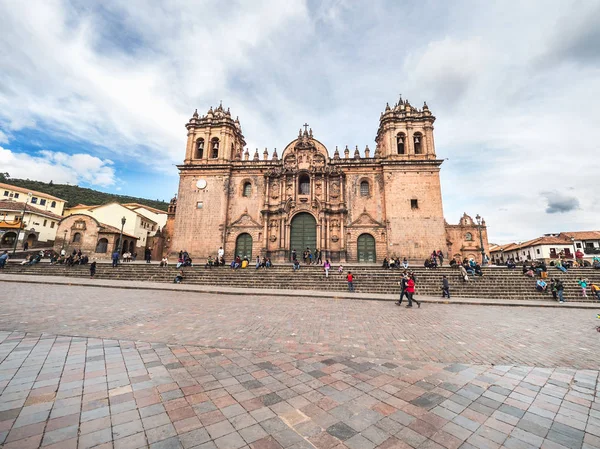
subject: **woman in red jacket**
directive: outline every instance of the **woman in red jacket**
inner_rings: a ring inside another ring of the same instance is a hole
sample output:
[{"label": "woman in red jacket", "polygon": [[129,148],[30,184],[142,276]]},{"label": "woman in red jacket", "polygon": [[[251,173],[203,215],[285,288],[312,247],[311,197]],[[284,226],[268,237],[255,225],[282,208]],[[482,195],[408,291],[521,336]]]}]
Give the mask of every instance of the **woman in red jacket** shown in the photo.
[{"label": "woman in red jacket", "polygon": [[406,290],[408,297],[408,305],[405,307],[409,308],[412,307],[412,301],[416,302],[418,307],[420,308],[420,302],[415,299],[414,300],[415,285],[414,276],[410,275],[407,285]]}]

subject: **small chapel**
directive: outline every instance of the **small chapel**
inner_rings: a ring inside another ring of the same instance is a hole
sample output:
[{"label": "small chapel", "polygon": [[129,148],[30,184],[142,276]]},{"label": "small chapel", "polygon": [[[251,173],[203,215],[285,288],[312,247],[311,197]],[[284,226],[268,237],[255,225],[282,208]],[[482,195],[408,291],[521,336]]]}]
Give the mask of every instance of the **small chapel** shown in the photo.
[{"label": "small chapel", "polygon": [[401,98],[392,108],[388,103],[381,114],[373,151],[367,146],[361,155],[359,149],[335,148],[332,154],[317,138],[306,123],[281,152],[264,150],[262,157],[257,148],[252,156],[246,145],[240,121],[220,105],[201,116],[196,110],[187,124],[187,144],[183,164],[178,165],[180,180],[178,194],[171,202],[166,232],[169,236],[167,253],[174,254],[184,249],[201,261],[216,254],[222,246],[227,262],[238,256],[253,261],[257,256],[270,258],[274,262],[289,261],[293,250],[300,254],[306,249],[322,251],[323,260],[346,263],[380,263],[384,258],[397,257],[421,262],[434,251],[441,250],[446,258],[473,258],[479,261],[488,250],[487,231],[484,219],[475,221],[465,213],[456,225],[450,225],[444,220],[439,170],[443,161],[436,156],[433,128],[435,118],[425,102],[420,110]]}]

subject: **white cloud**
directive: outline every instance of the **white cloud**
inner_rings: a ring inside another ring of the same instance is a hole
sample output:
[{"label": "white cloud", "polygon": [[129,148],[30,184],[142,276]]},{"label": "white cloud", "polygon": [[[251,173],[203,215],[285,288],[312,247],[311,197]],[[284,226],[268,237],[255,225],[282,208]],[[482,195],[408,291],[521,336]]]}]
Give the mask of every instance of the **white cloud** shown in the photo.
[{"label": "white cloud", "polygon": [[75,154],[71,155],[60,152],[54,152],[43,150],[34,155],[16,152],[0,147],[0,159],[2,163],[2,172],[8,172],[12,178],[30,179],[48,182],[52,180],[56,183],[84,184],[94,186],[108,187],[115,184],[115,173],[112,161],[108,160],[103,160],[87,154]]},{"label": "white cloud", "polygon": [[7,144],[9,140],[8,141],[8,137],[1,129],[0,132],[0,144]]}]

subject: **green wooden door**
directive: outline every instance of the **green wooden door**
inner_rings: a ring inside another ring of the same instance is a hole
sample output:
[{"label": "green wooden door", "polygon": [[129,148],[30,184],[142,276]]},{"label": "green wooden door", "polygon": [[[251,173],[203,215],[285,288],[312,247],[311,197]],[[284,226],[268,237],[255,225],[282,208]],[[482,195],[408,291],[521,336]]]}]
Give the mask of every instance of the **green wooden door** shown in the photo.
[{"label": "green wooden door", "polygon": [[243,259],[244,257],[248,258],[249,262],[253,260],[252,249],[252,238],[249,234],[245,233],[239,235],[236,240],[235,256],[239,256]]},{"label": "green wooden door", "polygon": [[376,261],[375,239],[369,234],[363,234],[359,236],[357,244],[358,248],[358,261],[361,262],[375,263]]},{"label": "green wooden door", "polygon": [[295,249],[297,252],[297,258],[301,261],[302,253],[308,247],[312,253],[317,248],[316,225],[316,221],[314,217],[307,213],[300,213],[293,218],[291,222],[290,252]]}]

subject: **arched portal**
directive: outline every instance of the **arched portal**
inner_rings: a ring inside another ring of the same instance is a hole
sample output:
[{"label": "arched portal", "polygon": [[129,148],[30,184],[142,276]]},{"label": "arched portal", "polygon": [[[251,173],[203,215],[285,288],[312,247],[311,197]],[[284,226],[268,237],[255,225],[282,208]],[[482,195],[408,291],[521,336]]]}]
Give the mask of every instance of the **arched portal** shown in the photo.
[{"label": "arched portal", "polygon": [[14,245],[17,235],[15,232],[10,231],[5,233],[2,237],[0,241],[0,245],[6,245],[6,246],[10,245]]},{"label": "arched portal", "polygon": [[99,253],[106,253],[108,248],[108,241],[106,238],[102,238],[97,242],[96,251],[94,252]]},{"label": "arched portal", "polygon": [[27,241],[29,249],[30,248],[31,248],[35,245],[37,238],[36,234],[32,233],[30,233],[27,237],[26,241]]},{"label": "arched portal", "polygon": [[243,233],[238,236],[236,240],[235,257],[239,256],[243,259],[245,256],[248,260],[252,261],[252,239],[251,235],[247,233]]},{"label": "arched portal", "polygon": [[357,246],[358,262],[365,262],[372,263],[376,262],[376,256],[375,241],[374,237],[369,234],[363,234],[358,237]]},{"label": "arched portal", "polygon": [[290,243],[290,251],[295,249],[299,255],[308,247],[311,251],[317,250],[316,220],[310,213],[300,213],[293,217],[291,222]]}]

